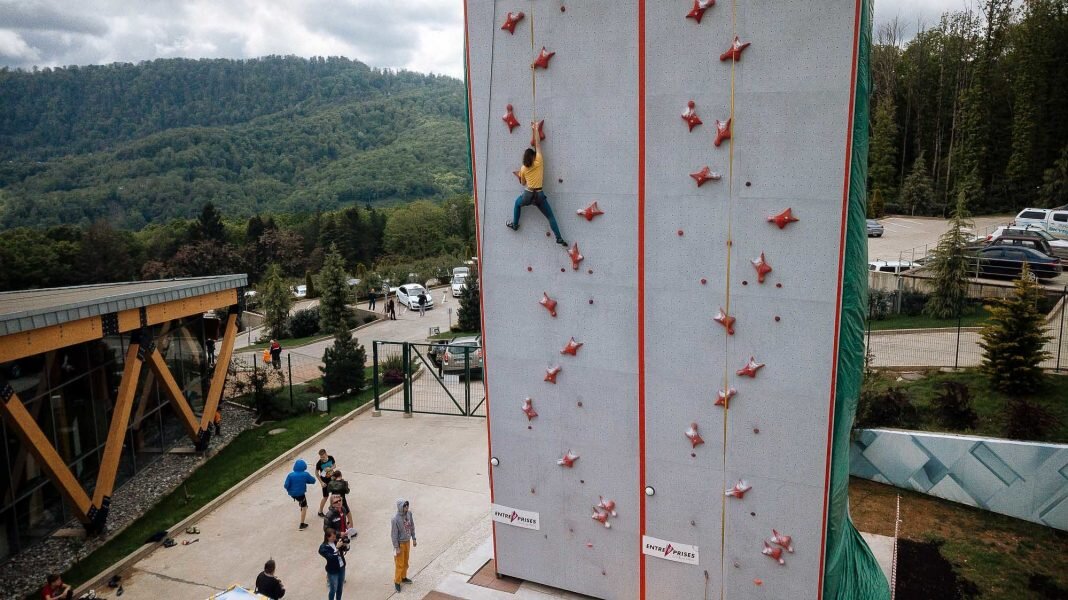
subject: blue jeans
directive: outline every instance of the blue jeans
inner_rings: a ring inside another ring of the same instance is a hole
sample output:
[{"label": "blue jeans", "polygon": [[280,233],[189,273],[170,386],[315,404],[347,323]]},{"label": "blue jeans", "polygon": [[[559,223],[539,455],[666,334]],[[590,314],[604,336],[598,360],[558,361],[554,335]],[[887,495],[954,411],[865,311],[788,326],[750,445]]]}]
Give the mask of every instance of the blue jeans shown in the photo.
[{"label": "blue jeans", "polygon": [[534,192],[526,190],[515,200],[513,214],[513,225],[517,230],[519,225],[522,207],[534,204],[540,211],[547,219],[551,229],[558,240],[562,238],[558,225],[546,196],[543,192]]},{"label": "blue jeans", "polygon": [[328,593],[328,600],[342,600],[342,596],[345,577],[345,568],[343,567],[339,573],[327,573]]}]

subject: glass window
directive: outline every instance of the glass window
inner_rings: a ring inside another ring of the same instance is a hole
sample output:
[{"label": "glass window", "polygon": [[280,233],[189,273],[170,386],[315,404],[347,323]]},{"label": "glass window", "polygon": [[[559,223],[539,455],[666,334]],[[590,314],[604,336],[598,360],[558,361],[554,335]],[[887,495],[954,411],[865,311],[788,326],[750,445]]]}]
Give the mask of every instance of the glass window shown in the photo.
[{"label": "glass window", "polygon": [[1068,222],[1068,212],[1057,212],[1053,214],[1053,220],[1057,222]]}]

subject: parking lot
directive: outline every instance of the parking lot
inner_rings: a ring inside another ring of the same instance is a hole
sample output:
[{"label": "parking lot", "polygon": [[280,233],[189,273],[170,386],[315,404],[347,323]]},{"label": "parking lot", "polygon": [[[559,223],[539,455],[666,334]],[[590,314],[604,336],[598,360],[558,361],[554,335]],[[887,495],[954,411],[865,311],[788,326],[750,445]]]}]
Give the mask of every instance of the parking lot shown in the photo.
[{"label": "parking lot", "polygon": [[[939,237],[949,229],[949,220],[930,217],[910,217],[895,216],[878,219],[886,231],[881,238],[869,238],[869,260],[913,260],[923,256],[937,245]],[[1009,223],[1014,215],[1007,214],[998,216],[988,216],[973,218],[975,235],[985,235],[998,226]]]}]

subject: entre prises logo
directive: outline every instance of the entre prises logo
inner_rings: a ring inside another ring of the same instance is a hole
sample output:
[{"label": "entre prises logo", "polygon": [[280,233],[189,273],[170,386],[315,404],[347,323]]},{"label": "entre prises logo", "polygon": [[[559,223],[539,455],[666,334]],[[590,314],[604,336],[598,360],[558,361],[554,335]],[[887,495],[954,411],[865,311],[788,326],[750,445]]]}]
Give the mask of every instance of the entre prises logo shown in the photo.
[{"label": "entre prises logo", "polygon": [[668,560],[693,564],[698,564],[699,560],[698,547],[689,545],[676,543],[645,536],[643,546],[643,553]]},{"label": "entre prises logo", "polygon": [[540,518],[539,513],[510,508],[494,504],[492,512],[493,521],[497,522],[529,529],[541,529],[539,524]]}]

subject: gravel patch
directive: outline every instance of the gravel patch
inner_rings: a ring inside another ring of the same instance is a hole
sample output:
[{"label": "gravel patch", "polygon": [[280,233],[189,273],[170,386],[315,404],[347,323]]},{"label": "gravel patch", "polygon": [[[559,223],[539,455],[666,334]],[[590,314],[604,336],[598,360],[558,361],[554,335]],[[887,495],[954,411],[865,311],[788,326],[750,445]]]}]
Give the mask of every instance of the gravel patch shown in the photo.
[{"label": "gravel patch", "polygon": [[[131,479],[114,492],[107,523],[107,533],[93,538],[80,538],[48,537],[14,555],[0,566],[0,600],[20,600],[28,594],[37,593],[49,572],[63,572],[95,550],[150,509],[160,499],[175,489],[203,463],[205,458],[196,454],[182,454],[164,453],[161,457],[142,469]],[[222,418],[222,434],[212,437],[209,450],[213,453],[224,447],[241,433],[255,426],[255,414],[249,410],[225,403],[221,407]],[[82,528],[81,523],[75,519],[65,524],[63,528]],[[183,446],[192,448],[192,443],[187,441]]]}]

